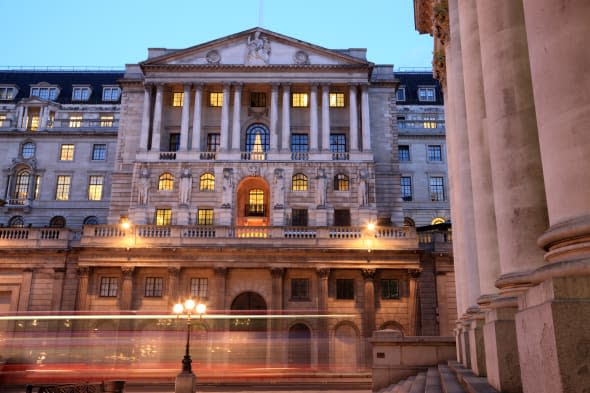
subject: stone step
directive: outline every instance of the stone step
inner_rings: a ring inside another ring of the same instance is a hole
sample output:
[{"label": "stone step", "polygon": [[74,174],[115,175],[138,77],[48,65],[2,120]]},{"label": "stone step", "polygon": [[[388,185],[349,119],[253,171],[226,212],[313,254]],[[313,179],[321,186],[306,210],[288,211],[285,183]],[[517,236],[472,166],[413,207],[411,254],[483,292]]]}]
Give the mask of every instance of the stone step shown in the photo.
[{"label": "stone step", "polygon": [[500,393],[489,384],[486,378],[480,377],[475,376],[470,369],[465,368],[459,363],[455,361],[449,361],[448,364],[449,368],[454,372],[457,378],[469,393]]},{"label": "stone step", "polygon": [[409,393],[410,390],[414,382],[416,377],[414,376],[410,376],[412,377],[407,378],[401,386],[399,392],[400,393]]},{"label": "stone step", "polygon": [[426,376],[426,380],[424,393],[442,393],[442,390],[440,376],[437,368],[433,367],[427,370]]},{"label": "stone step", "polygon": [[438,369],[440,376],[442,391],[445,393],[466,393],[465,389],[461,385],[452,369],[448,366],[439,364]]},{"label": "stone step", "polygon": [[426,372],[422,372],[417,375],[413,384],[410,390],[409,389],[409,393],[425,393],[426,376]]}]

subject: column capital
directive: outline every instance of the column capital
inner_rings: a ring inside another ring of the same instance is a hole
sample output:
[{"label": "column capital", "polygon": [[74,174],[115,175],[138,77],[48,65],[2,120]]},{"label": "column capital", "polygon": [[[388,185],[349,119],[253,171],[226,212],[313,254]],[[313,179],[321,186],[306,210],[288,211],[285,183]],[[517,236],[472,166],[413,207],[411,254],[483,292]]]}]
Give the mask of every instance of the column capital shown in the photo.
[{"label": "column capital", "polygon": [[82,266],[77,268],[77,273],[80,278],[84,277],[86,278],[89,276],[90,268],[86,266]]},{"label": "column capital", "polygon": [[168,267],[168,269],[167,269],[170,276],[177,277],[175,278],[179,277],[180,272],[180,268],[178,267]]},{"label": "column capital", "polygon": [[421,271],[417,269],[408,269],[408,273],[409,275],[412,279],[416,279],[420,277]]},{"label": "column capital", "polygon": [[363,269],[361,270],[364,280],[370,280],[370,281],[374,280],[376,273],[376,269]]},{"label": "column capital", "polygon": [[195,88],[196,89],[202,90],[205,85],[205,83],[203,82],[193,82],[192,84]]},{"label": "column capital", "polygon": [[183,85],[185,91],[188,89],[190,92],[191,87],[192,89],[193,83],[191,82],[187,82],[183,83]]},{"label": "column capital", "polygon": [[280,83],[281,87],[288,89],[292,86],[292,83],[290,82],[282,82]]},{"label": "column capital", "polygon": [[134,271],[135,267],[129,266],[123,266],[125,267],[121,267],[121,269],[123,276],[124,279],[131,279],[132,275]]},{"label": "column capital", "polygon": [[333,84],[330,82],[320,82],[320,86],[323,88],[328,88]]},{"label": "column capital", "polygon": [[330,271],[330,269],[328,268],[318,268],[317,271],[319,277],[322,278],[328,278]]},{"label": "column capital", "polygon": [[243,87],[244,83],[242,82],[232,81],[231,84],[231,86],[235,87],[237,89],[241,89]]},{"label": "column capital", "polygon": [[271,267],[271,276],[274,278],[281,278],[284,276],[285,270],[284,268]]},{"label": "column capital", "polygon": [[320,83],[316,81],[311,81],[313,82],[309,82],[309,84],[312,92],[313,91],[317,91],[317,89],[320,85]]},{"label": "column capital", "polygon": [[228,270],[228,268],[226,267],[215,267],[214,270],[215,275],[224,277],[227,276]]}]

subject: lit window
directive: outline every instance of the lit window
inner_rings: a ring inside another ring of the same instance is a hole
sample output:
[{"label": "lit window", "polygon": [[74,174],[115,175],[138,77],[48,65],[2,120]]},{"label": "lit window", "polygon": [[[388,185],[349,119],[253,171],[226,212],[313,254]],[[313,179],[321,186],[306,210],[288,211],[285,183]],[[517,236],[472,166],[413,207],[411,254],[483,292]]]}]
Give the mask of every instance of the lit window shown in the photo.
[{"label": "lit window", "polygon": [[396,101],[404,101],[406,100],[405,95],[405,88],[403,87],[401,87],[396,90]]},{"label": "lit window", "polygon": [[434,115],[425,115],[422,117],[423,123],[423,128],[430,129],[438,128],[437,127],[437,117]]},{"label": "lit window", "polygon": [[88,199],[94,201],[99,201],[102,199],[102,195],[104,180],[104,176],[100,176],[96,175],[97,176],[90,176],[89,180],[88,193]]},{"label": "lit window", "polygon": [[82,119],[84,118],[80,115],[73,115],[69,117],[69,127],[72,128],[80,128],[82,124]]},{"label": "lit window", "polygon": [[443,224],[447,221],[444,218],[440,217],[436,217],[431,221],[431,225],[434,225]]},{"label": "lit window", "polygon": [[69,200],[69,195],[71,183],[71,176],[67,175],[61,175],[57,177],[56,194],[55,199],[63,201]]},{"label": "lit window", "polygon": [[344,93],[330,93],[329,96],[329,106],[332,107],[344,107]]},{"label": "lit window", "polygon": [[106,153],[107,145],[105,144],[95,144],[93,145],[92,156],[92,160],[97,161],[104,161],[106,158]]},{"label": "lit window", "polygon": [[299,301],[304,300],[310,300],[309,294],[310,284],[310,280],[306,278],[295,278],[291,280],[291,300]]},{"label": "lit window", "polygon": [[88,87],[74,87],[72,93],[72,100],[75,101],[86,101],[89,99],[90,95],[90,88]]},{"label": "lit window", "polygon": [[412,184],[411,177],[407,176],[402,176],[400,179],[401,192],[402,200],[405,201],[412,201]]},{"label": "lit window", "polygon": [[191,296],[200,299],[206,299],[208,295],[208,278],[191,278],[190,288]]},{"label": "lit window", "polygon": [[308,105],[308,94],[306,93],[292,93],[292,107],[307,107]]},{"label": "lit window", "polygon": [[167,172],[160,175],[159,178],[158,186],[158,190],[171,191],[173,190],[173,186],[174,180],[173,175]]},{"label": "lit window", "polygon": [[307,176],[301,173],[298,173],[292,176],[292,191],[307,191],[308,189],[308,180]]},{"label": "lit window", "polygon": [[35,182],[34,195],[34,199],[37,200],[39,199],[40,187],[41,176],[35,176]]},{"label": "lit window", "polygon": [[200,180],[199,187],[200,191],[214,191],[215,183],[215,176],[210,173],[206,173],[200,176]]},{"label": "lit window", "polygon": [[100,283],[100,288],[99,297],[117,297],[118,281],[118,277],[102,277]]},{"label": "lit window", "polygon": [[28,129],[32,131],[36,131],[39,127],[39,116],[37,115],[32,115],[30,118],[30,122],[28,128]]},{"label": "lit window", "polygon": [[246,134],[246,151],[251,153],[250,158],[252,160],[264,160],[266,156],[264,152],[267,152],[269,148],[269,130],[264,125],[258,124],[253,124],[247,129]]},{"label": "lit window", "polygon": [[73,161],[74,157],[74,153],[75,145],[71,144],[62,144],[60,150],[60,158],[59,156],[60,161]]},{"label": "lit window", "polygon": [[172,212],[171,209],[156,209],[155,216],[155,221],[157,226],[163,226],[170,225],[171,223]]},{"label": "lit window", "polygon": [[18,201],[24,201],[28,198],[29,186],[31,178],[30,172],[26,170],[22,170],[17,174],[14,192],[14,198]]},{"label": "lit window", "polygon": [[264,193],[262,189],[251,189],[249,192],[249,196],[248,200],[249,202],[246,208],[246,216],[264,216]]},{"label": "lit window", "polygon": [[6,127],[10,124],[9,123],[6,119],[7,119],[7,116],[3,114],[0,114],[0,128],[5,127]]},{"label": "lit window", "polygon": [[444,186],[443,177],[431,177],[430,180],[430,184],[429,182],[430,187],[431,201],[444,201]]},{"label": "lit window", "polygon": [[306,209],[292,209],[292,214],[291,225],[294,226],[307,226],[308,224],[308,210]]},{"label": "lit window", "polygon": [[103,92],[102,97],[103,101],[116,101],[119,99],[120,95],[120,88],[118,87],[103,87]]},{"label": "lit window", "polygon": [[336,279],[336,299],[343,299],[350,300],[354,299],[354,279]]},{"label": "lit window", "polygon": [[428,145],[428,160],[431,161],[442,161],[442,149],[440,145]]},{"label": "lit window", "polygon": [[144,297],[161,297],[163,292],[163,277],[146,277],[145,284]]},{"label": "lit window", "polygon": [[54,100],[57,98],[58,94],[58,89],[55,87],[32,87],[31,90],[30,96],[35,96],[45,100]]},{"label": "lit window", "polygon": [[266,107],[266,93],[262,92],[252,92],[250,95],[250,106],[253,107]]},{"label": "lit window", "polygon": [[433,87],[424,87],[418,89],[418,95],[419,101],[435,101],[435,88]]},{"label": "lit window", "polygon": [[398,147],[399,161],[410,161],[410,149],[408,145],[399,145]]},{"label": "lit window", "polygon": [[337,174],[334,178],[334,190],[337,191],[349,191],[349,177],[344,174]]},{"label": "lit window", "polygon": [[209,103],[211,107],[222,107],[223,103],[223,92],[211,92],[209,95]]},{"label": "lit window", "polygon": [[22,144],[22,148],[21,152],[22,156],[24,159],[28,159],[34,156],[35,154],[35,147],[34,143],[30,142],[29,142]]},{"label": "lit window", "polygon": [[0,100],[10,100],[14,99],[15,95],[15,89],[12,87],[0,87]]},{"label": "lit window", "polygon": [[399,299],[399,280],[395,279],[381,279],[381,295],[382,299]]},{"label": "lit window", "polygon": [[198,209],[197,216],[197,224],[200,225],[213,225],[213,213],[214,213],[213,209]]},{"label": "lit window", "polygon": [[113,127],[113,124],[114,116],[110,115],[101,115],[100,118],[100,124],[99,122],[100,127]]},{"label": "lit window", "polygon": [[173,92],[172,95],[172,106],[175,107],[181,107],[183,106],[184,94],[183,92]]},{"label": "lit window", "polygon": [[207,151],[210,152],[216,152],[219,150],[220,144],[220,134],[216,133],[211,133],[207,135]]}]

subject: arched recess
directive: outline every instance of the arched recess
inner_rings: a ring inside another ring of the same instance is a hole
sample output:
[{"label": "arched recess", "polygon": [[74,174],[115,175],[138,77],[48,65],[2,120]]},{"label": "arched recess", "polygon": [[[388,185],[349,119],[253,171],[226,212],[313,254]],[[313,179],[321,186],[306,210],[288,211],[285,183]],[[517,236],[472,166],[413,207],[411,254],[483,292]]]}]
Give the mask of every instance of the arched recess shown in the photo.
[{"label": "arched recess", "polygon": [[399,332],[402,336],[405,334],[404,329],[402,325],[396,321],[387,321],[381,325],[380,330],[391,330]]},{"label": "arched recess", "polygon": [[237,188],[237,226],[265,226],[269,225],[270,202],[270,190],[268,182],[263,177],[257,177],[251,176],[243,179],[239,184]]},{"label": "arched recess", "polygon": [[248,154],[248,159],[253,160],[266,160],[266,153],[269,149],[270,137],[270,133],[268,127],[260,123],[254,123],[249,126],[246,131],[245,150]]},{"label": "arched recess", "polygon": [[308,326],[303,323],[296,323],[289,328],[288,337],[288,363],[289,367],[308,368],[311,366],[311,347],[312,343],[311,338],[311,332]]},{"label": "arched recess", "polygon": [[232,356],[232,367],[258,367],[266,365],[267,349],[267,338],[268,320],[260,317],[267,313],[267,305],[264,299],[260,294],[253,292],[243,292],[232,301],[231,307],[231,311],[236,317],[231,319],[230,324],[230,345]]},{"label": "arched recess", "polygon": [[65,228],[66,226],[66,219],[62,216],[55,216],[51,218],[49,223],[49,227],[54,228]]},{"label": "arched recess", "polygon": [[342,322],[335,327],[333,339],[333,357],[332,368],[346,370],[353,370],[357,368],[360,350],[359,345],[359,332],[355,325],[351,322]]}]

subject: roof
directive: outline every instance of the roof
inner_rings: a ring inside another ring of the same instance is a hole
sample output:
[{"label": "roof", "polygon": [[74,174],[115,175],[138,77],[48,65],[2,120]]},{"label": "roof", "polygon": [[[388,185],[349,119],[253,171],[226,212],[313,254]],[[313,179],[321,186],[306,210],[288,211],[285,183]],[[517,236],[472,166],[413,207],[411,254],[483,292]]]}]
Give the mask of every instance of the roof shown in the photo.
[{"label": "roof", "polygon": [[[441,87],[439,82],[433,77],[432,72],[399,72],[399,71],[394,74],[399,81],[399,88],[405,88],[405,101],[397,101],[398,105],[444,105],[444,101]],[[435,86],[435,101],[430,101],[430,102],[418,100],[418,87],[430,87]]]}]

